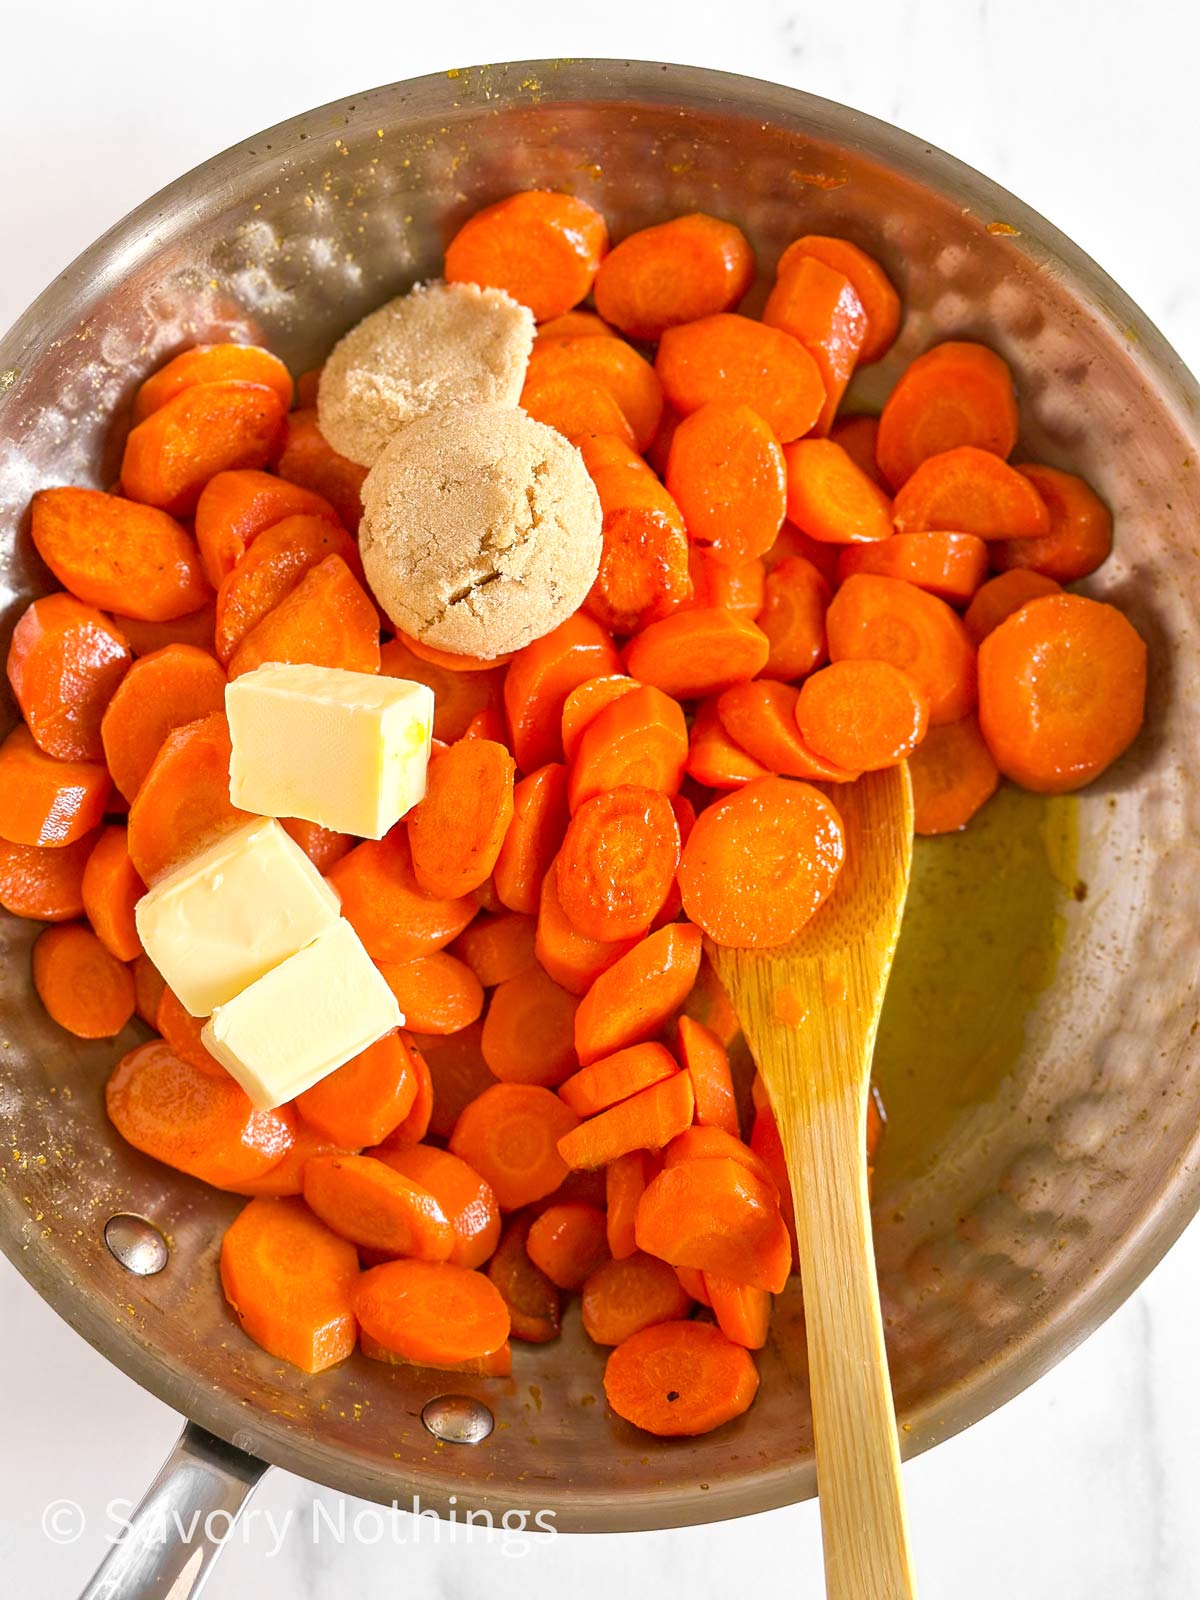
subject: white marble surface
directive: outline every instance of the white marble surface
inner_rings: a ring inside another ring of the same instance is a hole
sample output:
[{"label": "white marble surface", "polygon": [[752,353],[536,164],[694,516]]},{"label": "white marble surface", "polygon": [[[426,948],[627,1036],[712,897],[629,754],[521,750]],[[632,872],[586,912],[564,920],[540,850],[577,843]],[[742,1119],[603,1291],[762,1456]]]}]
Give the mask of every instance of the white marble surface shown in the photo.
[{"label": "white marble surface", "polygon": [[[0,102],[0,193],[4,197],[0,324],[6,325],[51,276],[117,216],[175,175],[228,143],[291,113],[378,82],[470,61],[565,55],[627,55],[693,61],[785,81],[860,107],[916,131],[983,169],[1050,216],[1110,270],[1200,369],[1200,219],[1195,196],[1194,110],[1197,9],[1175,0],[859,0],[852,6],[761,0],[719,6],[700,0],[612,1],[578,10],[549,0],[465,0],[424,10],[379,1],[246,0],[200,7],[177,0],[46,0],[5,12],[3,98]],[[1145,1286],[1084,1346],[1004,1410],[906,1468],[925,1599],[1186,1600],[1200,1594],[1199,1391],[1193,1379],[1200,1306],[1200,1232],[1194,1227]],[[482,1537],[399,1547],[365,1538],[312,1542],[312,1503],[333,1497],[283,1473],[271,1473],[255,1502],[260,1514],[226,1552],[207,1593],[219,1600],[269,1593],[303,1598],[510,1594],[533,1600],[569,1589],[583,1600],[635,1584],[637,1592],[814,1596],[821,1592],[818,1523],[813,1504],[703,1530],[502,1548]],[[139,1492],[176,1435],[178,1419],[91,1352],[0,1261],[0,1572],[5,1593],[37,1599],[73,1594],[104,1549],[106,1502]],[[89,1524],[79,1539],[56,1545],[40,1529],[44,1507],[60,1498],[79,1503]]]}]

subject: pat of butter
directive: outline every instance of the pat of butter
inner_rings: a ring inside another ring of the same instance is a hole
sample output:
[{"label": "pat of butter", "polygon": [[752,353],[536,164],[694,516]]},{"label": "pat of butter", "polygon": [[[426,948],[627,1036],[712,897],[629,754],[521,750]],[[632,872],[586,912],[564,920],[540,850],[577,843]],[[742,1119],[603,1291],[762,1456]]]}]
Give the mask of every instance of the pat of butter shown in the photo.
[{"label": "pat of butter", "polygon": [[214,1012],[201,1033],[204,1044],[245,1090],[258,1109],[271,1109],[295,1097],[404,1022],[394,995],[348,921],[340,918],[307,945]]},{"label": "pat of butter", "polygon": [[204,1017],[309,943],[340,916],[340,898],[278,822],[262,817],[233,831],[159,881],[135,906],[136,928],[146,952],[186,1009],[194,1016]]},{"label": "pat of butter", "polygon": [[235,806],[264,815],[299,818],[364,838],[379,839],[423,797],[432,736],[434,697],[427,685],[389,677],[304,664],[267,663],[231,681],[226,688],[226,709],[232,742],[230,796]]}]

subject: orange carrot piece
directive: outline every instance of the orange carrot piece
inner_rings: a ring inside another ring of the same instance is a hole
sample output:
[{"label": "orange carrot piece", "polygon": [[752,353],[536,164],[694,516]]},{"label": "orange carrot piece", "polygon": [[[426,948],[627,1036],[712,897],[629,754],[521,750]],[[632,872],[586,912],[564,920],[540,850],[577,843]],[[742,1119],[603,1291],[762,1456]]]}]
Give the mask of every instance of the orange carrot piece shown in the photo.
[{"label": "orange carrot piece", "polygon": [[339,521],[352,533],[357,532],[362,513],[361,490],[367,469],[335,452],[320,432],[315,408],[294,411],[286,417],[282,447],[277,466],[280,477],[319,496],[333,507]]},{"label": "orange carrot piece", "polygon": [[719,1328],[706,1322],[670,1321],[652,1324],[629,1337],[612,1352],[606,1364],[604,1381],[607,1400],[614,1413],[646,1432],[663,1437],[688,1437],[710,1432],[748,1411],[758,1389],[758,1375],[749,1352],[731,1342]]},{"label": "orange carrot piece", "polygon": [[563,704],[562,717],[562,747],[567,762],[572,762],[584,730],[607,706],[639,687],[636,679],[618,673],[592,677],[571,690]]},{"label": "orange carrot piece", "polygon": [[588,616],[577,614],[515,654],[505,677],[503,695],[517,765],[526,775],[562,757],[561,726],[564,703],[571,692],[589,679],[619,671],[617,652],[605,630]]},{"label": "orange carrot piece", "polygon": [[330,555],[339,555],[353,571],[360,568],[357,546],[341,526],[319,516],[293,515],[279,521],[259,534],[233,570],[223,580],[217,594],[214,645],[219,659],[227,664],[250,631],[294,590],[302,577]]},{"label": "orange carrot piece", "polygon": [[761,416],[782,444],[807,433],[818,420],[826,395],[818,366],[807,350],[791,334],[727,312],[665,330],[659,346],[656,365],[667,401],[684,417],[712,400],[747,404]]},{"label": "orange carrot piece", "polygon": [[183,644],[171,644],[136,661],[109,702],[100,728],[104,757],[117,788],[131,803],[171,731],[224,709],[225,674],[209,652]]},{"label": "orange carrot piece", "polygon": [[769,642],[769,658],[761,671],[763,677],[786,680],[802,677],[820,664],[826,655],[825,617],[832,595],[830,585],[814,565],[803,557],[795,556],[782,561],[767,574],[764,587],[764,602],[756,620]]},{"label": "orange carrot piece", "polygon": [[688,1162],[717,1159],[735,1161],[774,1189],[778,1188],[773,1171],[764,1159],[737,1136],[718,1126],[696,1124],[680,1133],[667,1147],[663,1154],[663,1170]]},{"label": "orange carrot piece", "polygon": [[732,310],[748,290],[754,277],[754,255],[742,231],[729,222],[701,213],[691,213],[634,232],[612,249],[602,261],[595,282],[595,299],[599,315],[633,340],[656,343],[667,328]]},{"label": "orange carrot piece", "polygon": [[450,1222],[455,1241],[447,1259],[453,1264],[468,1269],[480,1268],[492,1255],[500,1239],[501,1229],[500,1211],[495,1196],[486,1181],[465,1162],[451,1152],[420,1144],[399,1149],[379,1150],[377,1157],[403,1177],[432,1195]]},{"label": "orange carrot piece", "polygon": [[974,446],[1006,459],[1015,445],[1019,424],[1012,376],[1005,360],[983,345],[965,341],[950,341],[936,346],[910,363],[883,408],[877,440],[877,461],[886,481],[897,491],[925,459],[960,446]]},{"label": "orange carrot piece", "polygon": [[782,1291],[791,1267],[791,1247],[775,1187],[739,1162],[721,1157],[680,1163],[664,1169],[648,1186],[637,1210],[636,1235],[639,1248],[676,1266],[691,1267],[774,1293]]},{"label": "orange carrot piece", "polygon": [[327,829],[318,824],[296,818],[279,819],[285,830],[295,841],[323,875],[348,853],[353,846],[355,839],[350,835]]},{"label": "orange carrot piece", "polygon": [[331,554],[305,573],[296,587],[247,633],[227,666],[230,680],[267,662],[303,663],[371,673],[378,672],[380,664],[379,621],[374,604],[341,557]]},{"label": "orange carrot piece", "polygon": [[568,802],[572,814],[591,798],[627,784],[672,795],[679,789],[687,756],[687,728],[679,703],[652,685],[643,685],[608,705],[582,732],[568,776]]},{"label": "orange carrot piece", "polygon": [[532,311],[537,322],[547,321],[569,311],[588,295],[609,242],[605,220],[597,210],[578,197],[544,190],[518,192],[471,215],[446,247],[444,268],[446,280],[504,289]]},{"label": "orange carrot piece", "polygon": [[845,414],[835,420],[829,434],[830,439],[839,444],[862,471],[886,493],[888,486],[879,470],[876,458],[876,450],[879,422],[878,416],[864,414]]},{"label": "orange carrot piece", "polygon": [[100,729],[103,712],[130,666],[131,655],[128,643],[103,614],[66,593],[55,593],[33,602],[20,616],[13,631],[7,659],[7,674],[16,702],[39,748],[56,759],[97,761],[103,757]]},{"label": "orange carrot piece", "polygon": [[[208,1050],[202,1039],[202,1031],[207,1019],[194,1017],[187,1011],[172,990],[164,986],[152,1024],[178,1059],[208,1075],[221,1076],[226,1070]],[[299,1185],[293,1192],[299,1192]]]},{"label": "orange carrot piece", "polygon": [[124,962],[133,961],[142,951],[134,920],[134,907],[145,892],[145,886],[133,865],[128,852],[125,826],[113,824],[102,829],[88,857],[81,881],[82,905],[94,932],[107,950],[117,959]]},{"label": "orange carrot piece", "polygon": [[[432,1106],[428,1115],[426,1131],[443,1140],[449,1137],[459,1116],[467,1104],[495,1082],[483,1056],[481,1047],[482,1023],[477,1021],[451,1035],[424,1035],[411,1041],[424,1064],[432,1089]],[[384,1142],[390,1147],[405,1147],[415,1141],[402,1137],[398,1143],[391,1136]]]},{"label": "orange carrot piece", "polygon": [[596,979],[632,948],[634,941],[603,942],[589,939],[578,931],[562,909],[557,890],[557,859],[546,870],[542,883],[535,937],[535,951],[539,964],[557,984],[575,996],[583,996]]},{"label": "orange carrot piece", "polygon": [[568,820],[567,795],[567,771],[561,764],[549,763],[519,781],[513,792],[513,815],[494,865],[493,878],[496,894],[502,906],[526,915],[536,915],[540,904],[542,882],[560,846]]},{"label": "orange carrot piece", "polygon": [[801,687],[794,711],[802,738],[818,755],[853,771],[870,771],[892,766],[915,751],[928,730],[929,702],[921,687],[905,672],[886,661],[848,660],[834,663],[809,677]]},{"label": "orange carrot piece", "polygon": [[604,1345],[619,1345],[644,1328],[686,1317],[691,1305],[691,1298],[683,1287],[674,1269],[658,1258],[633,1250],[623,1258],[606,1261],[593,1271],[582,1285],[582,1318],[585,1331],[594,1342]]},{"label": "orange carrot piece", "polygon": [[990,451],[966,444],[928,457],[920,463],[898,491],[893,508],[897,532],[914,534],[932,531],[955,531],[974,534],[985,540],[1005,540],[1046,536],[1050,531],[1050,512],[1031,481]]},{"label": "orange carrot piece", "polygon": [[676,1072],[585,1121],[558,1141],[559,1153],[571,1169],[597,1169],[633,1150],[659,1150],[692,1123],[694,1097],[690,1078],[686,1073]]},{"label": "orange carrot piece", "polygon": [[805,738],[797,724],[796,714],[799,692],[791,685],[768,679],[735,685],[721,694],[716,701],[717,714],[726,735],[760,767],[759,776],[770,773],[802,779],[826,781],[851,781],[857,774],[857,770],[842,767],[818,754]]},{"label": "orange carrot piece", "polygon": [[626,635],[667,613],[690,598],[687,531],[678,507],[656,476],[634,451],[609,434],[581,440],[581,453],[600,500],[602,511],[602,550],[598,575],[584,605],[585,611],[611,632]]},{"label": "orange carrot piece", "polygon": [[291,409],[294,397],[294,386],[290,373],[280,359],[263,347],[228,343],[195,346],[180,353],[142,383],[134,398],[132,422],[138,424],[182,391],[196,384],[230,380],[261,385],[275,390],[284,409]]},{"label": "orange carrot piece", "polygon": [[135,999],[133,977],[126,965],[110,953],[91,930],[75,923],[47,927],[34,943],[32,969],[35,990],[52,1019],[77,1037],[88,1039],[110,1038],[119,1033],[133,1015]]},{"label": "orange carrot piece", "polygon": [[139,658],[172,644],[186,644],[213,653],[215,638],[215,600],[171,622],[148,621],[113,612],[111,618],[114,625],[125,638],[134,657]]},{"label": "orange carrot piece", "polygon": [[492,988],[531,969],[536,961],[534,946],[535,920],[531,917],[514,912],[504,911],[498,914],[480,913],[453,943],[450,951],[469,967],[484,988]]},{"label": "orange carrot piece", "polygon": [[484,1024],[481,1042],[482,1053],[494,1077],[507,1083],[556,1087],[577,1069],[574,1045],[574,1025],[578,999],[555,982],[538,964],[499,985],[494,991]]},{"label": "orange carrot piece", "polygon": [[987,545],[971,533],[941,532],[899,533],[878,542],[842,547],[839,557],[839,580],[843,581],[857,573],[868,573],[894,577],[915,585],[953,604],[962,605],[969,601],[986,577],[988,568]]},{"label": "orange carrot piece", "polygon": [[223,1291],[245,1333],[271,1355],[315,1375],[353,1354],[356,1336],[354,1294],[360,1275],[355,1247],[329,1230],[299,1198],[253,1198],[226,1231],[222,1240],[220,1270]]},{"label": "orange carrot piece", "polygon": [[774,543],[784,520],[787,492],[784,452],[769,426],[750,406],[714,400],[682,419],[673,437],[666,472],[666,485],[684,519],[689,537],[725,564],[736,565],[762,555]]},{"label": "orange carrot piece", "polygon": [[396,637],[414,654],[432,666],[460,673],[496,672],[511,661],[513,652],[486,658],[470,656],[444,651],[420,639],[397,630]]},{"label": "orange carrot piece", "polygon": [[422,1142],[429,1132],[434,1110],[434,1089],[432,1075],[423,1053],[413,1035],[405,1033],[403,1037],[417,1075],[417,1093],[410,1110],[404,1119],[381,1143],[389,1149],[402,1148]]},{"label": "orange carrot piece", "polygon": [[731,612],[715,608],[683,610],[645,628],[631,640],[624,655],[627,671],[642,682],[656,687],[677,699],[695,699],[718,693],[732,684],[756,676],[766,663],[770,647],[766,636],[751,620]]},{"label": "orange carrot piece", "polygon": [[504,746],[485,739],[463,740],[452,746],[430,765],[425,795],[407,818],[414,873],[421,891],[436,898],[451,899],[468,894],[491,874],[514,813],[514,760]]},{"label": "orange carrot piece", "polygon": [[964,614],[963,621],[969,636],[976,646],[1005,619],[1033,599],[1061,592],[1061,586],[1057,581],[1025,567],[1017,566],[990,579],[979,587]]},{"label": "orange carrot piece", "polygon": [[393,1030],[301,1094],[296,1101],[296,1109],[311,1126],[336,1145],[348,1150],[379,1144],[403,1122],[415,1103],[419,1081],[413,1055],[402,1033]]},{"label": "orange carrot piece", "polygon": [[719,1037],[710,1029],[688,1016],[681,1016],[678,1025],[678,1046],[681,1066],[691,1075],[695,1102],[695,1120],[698,1125],[717,1128],[736,1138],[739,1133],[737,1107],[727,1051]]},{"label": "orange carrot piece", "polygon": [[698,706],[691,730],[686,772],[695,781],[715,789],[733,789],[768,775],[768,768],[757,761],[729,737],[719,717],[716,699],[707,699]]},{"label": "orange carrot piece", "polygon": [[867,321],[867,332],[857,359],[863,365],[879,360],[895,340],[900,321],[900,303],[898,293],[877,261],[857,246],[842,238],[809,234],[796,240],[785,251],[777,264],[777,276],[783,277],[792,271],[806,258],[812,258],[843,275],[850,281],[865,310]]},{"label": "orange carrot piece", "polygon": [[908,763],[913,792],[915,832],[920,835],[934,835],[961,830],[994,793],[1000,782],[1000,773],[983,737],[975,715],[931,729]]},{"label": "orange carrot piece", "polygon": [[676,1074],[680,1068],[668,1049],[658,1042],[646,1042],[630,1046],[582,1068],[558,1087],[560,1096],[580,1118],[591,1117]]},{"label": "orange carrot piece", "polygon": [[58,488],[39,491],[32,500],[31,536],[39,555],[62,585],[83,603],[150,621],[170,621],[195,611],[211,597],[195,544],[184,528],[166,512],[98,491],[79,488]]},{"label": "orange carrot piece", "polygon": [[221,470],[264,467],[279,448],[287,409],[274,389],[258,383],[224,380],[197,383],[181,390],[133,427],[127,439],[121,467],[122,492],[132,501],[154,506],[178,516],[193,513],[204,485]]},{"label": "orange carrot piece", "polygon": [[108,772],[101,763],[55,760],[39,749],[25,725],[17,724],[0,745],[0,837],[13,844],[58,848],[73,844],[99,825],[112,787]]},{"label": "orange carrot piece", "polygon": [[252,819],[249,814],[233,806],[229,798],[230,734],[224,713],[216,712],[173,730],[164,741],[131,806],[128,821],[128,849],[134,867],[146,884],[151,885],[175,864],[205,847],[220,835]]},{"label": "orange carrot piece", "polygon": [[450,1149],[488,1181],[503,1211],[511,1211],[548,1195],[560,1186],[569,1169],[558,1150],[558,1141],[579,1124],[575,1114],[548,1088],[526,1083],[496,1083],[464,1109],[450,1139]]},{"label": "orange carrot piece", "polygon": [[900,579],[861,573],[848,578],[834,597],[825,620],[831,660],[883,660],[909,674],[929,700],[929,723],[934,726],[961,719],[974,708],[976,697],[976,655],[962,621],[944,601]]},{"label": "orange carrot piece", "polygon": [[567,829],[558,859],[558,892],[560,904],[577,930],[593,940],[612,942],[644,933],[661,909],[674,882],[680,854],[680,829],[668,798],[656,790],[626,785],[592,797],[577,808]]},{"label": "orange carrot piece", "polygon": [[1053,794],[1073,791],[1093,780],[1119,757],[1134,739],[1143,722],[1146,684],[1146,645],[1134,627],[1115,607],[1082,596],[1063,593],[1034,600],[1009,617],[984,639],[980,651],[980,728],[1000,771],[1029,790]]},{"label": "orange carrot piece", "polygon": [[689,572],[693,588],[692,604],[703,609],[718,607],[742,615],[755,621],[764,604],[766,568],[760,557],[729,566],[696,545],[689,552]]},{"label": "orange carrot piece", "polygon": [[606,1232],[609,1251],[614,1260],[624,1260],[636,1252],[635,1225],[637,1205],[652,1174],[649,1152],[634,1150],[614,1159],[605,1169]]},{"label": "orange carrot piece", "polygon": [[303,1171],[308,1161],[318,1156],[341,1153],[337,1146],[304,1122],[303,1118],[295,1116],[292,1145],[281,1159],[256,1178],[222,1186],[225,1190],[248,1197],[302,1197]]},{"label": "orange carrot piece", "polygon": [[337,513],[328,500],[306,488],[261,470],[246,469],[221,472],[209,480],[200,494],[195,513],[195,533],[204,572],[215,589],[232,572],[259,534],[292,516],[317,517],[336,527],[339,523]]},{"label": "orange carrot piece", "polygon": [[405,962],[444,948],[463,931],[479,908],[470,896],[436,898],[424,895],[416,879],[406,827],[401,822],[380,841],[364,841],[331,868],[328,879],[341,896],[343,911],[375,961]]},{"label": "orange carrot piece", "polygon": [[705,1284],[705,1274],[698,1269],[682,1267],[672,1268],[681,1287],[691,1300],[707,1307],[712,1305]]},{"label": "orange carrot piece", "polygon": [[363,1332],[359,1340],[360,1353],[368,1359],[385,1362],[392,1365],[411,1366],[478,1377],[512,1377],[511,1346],[508,1341],[486,1355],[459,1362],[445,1360],[413,1362],[389,1349]]},{"label": "orange carrot piece", "polygon": [[502,669],[485,672],[464,672],[437,665],[418,655],[400,638],[394,638],[381,646],[380,670],[383,674],[426,684],[434,693],[433,737],[450,744],[463,737],[474,719],[481,713],[494,709],[498,705],[504,676]]},{"label": "orange carrot piece", "polygon": [[534,1221],[526,1238],[526,1250],[531,1261],[560,1289],[577,1292],[595,1270],[608,1258],[605,1218],[604,1212],[597,1207],[576,1202],[549,1205]]},{"label": "orange carrot piece", "polygon": [[1006,540],[990,547],[993,564],[1001,570],[1028,570],[1065,584],[1082,579],[1098,569],[1112,552],[1113,532],[1111,512],[1082,478],[1040,464],[1023,464],[1015,470],[1031,483],[1049,513],[1049,530],[1043,537]]},{"label": "orange carrot piece", "polygon": [[530,1260],[524,1244],[535,1217],[529,1211],[509,1218],[500,1242],[487,1268],[488,1277],[495,1284],[509,1311],[512,1337],[526,1342],[544,1343],[555,1339],[561,1331],[561,1293]]},{"label": "orange carrot piece", "polygon": [[136,957],[131,965],[135,986],[135,1007],[137,1015],[153,1029],[157,1026],[157,1011],[163,995],[166,991],[166,985],[150,958],[143,954]]},{"label": "orange carrot piece", "polygon": [[569,338],[592,335],[597,336],[617,337],[616,330],[594,312],[583,310],[572,310],[542,323],[536,328],[535,343],[547,343],[556,338]]},{"label": "orange carrot piece", "polygon": [[484,993],[478,979],[467,965],[442,949],[401,963],[379,962],[379,969],[395,996],[407,1025],[416,1032],[433,1035],[452,1034],[474,1022],[483,1011]]},{"label": "orange carrot piece", "polygon": [[[528,416],[554,429],[574,444],[593,435],[612,435],[630,448],[636,448],[637,441],[632,426],[611,390],[587,377],[572,372],[554,376],[533,374],[522,390],[519,403]],[[564,336],[560,343],[577,342]]]},{"label": "orange carrot piece", "polygon": [[681,1005],[695,982],[701,951],[701,930],[688,924],[671,924],[649,935],[595,980],[577,1010],[575,1021],[575,1043],[580,1065],[590,1064],[625,1047],[653,1037]]},{"label": "orange carrot piece", "polygon": [[778,276],[761,315],[764,323],[793,335],[816,361],[825,389],[825,400],[813,430],[818,437],[827,436],[866,339],[869,321],[863,303],[848,276],[812,255],[795,256]]},{"label": "orange carrot piece", "polygon": [[825,796],[808,784],[773,776],[758,780],[702,811],[683,852],[679,875],[685,913],[718,944],[739,948],[767,948],[788,942],[801,929],[830,894],[844,860],[845,838],[839,815]]},{"label": "orange carrot piece", "polygon": [[445,1261],[401,1260],[375,1267],[361,1276],[354,1298],[354,1311],[364,1333],[385,1347],[416,1363],[436,1365],[447,1362],[464,1362],[489,1355],[505,1343],[510,1331],[509,1313],[496,1287],[482,1274]]},{"label": "orange carrot piece", "polygon": [[749,1350],[762,1348],[767,1341],[772,1303],[771,1296],[765,1290],[737,1283],[714,1274],[705,1273],[705,1285],[719,1328],[731,1342]]},{"label": "orange carrot piece", "polygon": [[0,906],[15,916],[48,922],[64,922],[83,915],[83,876],[97,836],[89,834],[62,848],[50,848],[14,843],[0,837]]},{"label": "orange carrot piece", "polygon": [[805,534],[818,541],[843,545],[887,539],[892,533],[892,505],[887,495],[858,467],[841,446],[829,439],[802,439],[787,447],[785,454],[787,473],[787,517]]},{"label": "orange carrot piece", "polygon": [[295,1117],[288,1107],[259,1112],[230,1074],[206,1072],[177,1058],[163,1041],[155,1040],[131,1050],[117,1065],[105,1086],[108,1116],[126,1141],[152,1158],[218,1187],[229,1187],[258,1178],[286,1155],[294,1141]]},{"label": "orange carrot piece", "polygon": [[421,1185],[403,1177],[383,1161],[369,1156],[334,1154],[310,1159],[304,1170],[303,1191],[306,1204],[334,1232],[358,1245],[396,1255],[411,1256],[423,1261],[446,1261],[455,1245],[454,1230],[436,1198]]},{"label": "orange carrot piece", "polygon": [[579,431],[583,434],[632,432],[632,447],[640,452],[650,444],[660,424],[663,406],[662,386],[652,366],[621,338],[584,336],[558,339],[536,346],[530,359],[526,387],[520,402],[524,408],[531,388],[568,379],[594,385],[609,395],[628,424],[628,431],[613,427]]}]

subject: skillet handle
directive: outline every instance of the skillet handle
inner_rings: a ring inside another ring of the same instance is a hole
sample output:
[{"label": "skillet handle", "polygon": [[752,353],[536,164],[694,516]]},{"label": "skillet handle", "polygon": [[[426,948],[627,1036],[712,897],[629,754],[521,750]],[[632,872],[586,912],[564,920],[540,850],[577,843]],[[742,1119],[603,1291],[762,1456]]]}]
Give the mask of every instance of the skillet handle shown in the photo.
[{"label": "skillet handle", "polygon": [[195,1600],[241,1511],[268,1465],[189,1422],[140,1503],[129,1517],[127,1528],[82,1592],[78,1600]]}]

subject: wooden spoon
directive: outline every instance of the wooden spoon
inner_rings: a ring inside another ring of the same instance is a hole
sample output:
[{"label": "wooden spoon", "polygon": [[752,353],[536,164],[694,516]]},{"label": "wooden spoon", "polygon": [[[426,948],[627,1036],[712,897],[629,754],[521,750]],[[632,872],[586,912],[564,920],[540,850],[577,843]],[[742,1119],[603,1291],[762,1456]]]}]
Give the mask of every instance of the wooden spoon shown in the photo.
[{"label": "wooden spoon", "polygon": [[904,764],[830,791],[846,829],[846,860],[831,897],[793,942],[774,950],[708,950],[738,1016],[777,1118],[794,1198],[806,1326],[826,1579],[829,1600],[909,1600],[915,1594],[894,1413],[878,1294],[867,1188],[865,1120],[873,1046],[908,889],[913,833],[911,788]]}]

